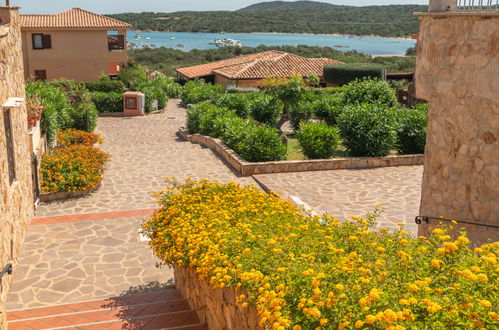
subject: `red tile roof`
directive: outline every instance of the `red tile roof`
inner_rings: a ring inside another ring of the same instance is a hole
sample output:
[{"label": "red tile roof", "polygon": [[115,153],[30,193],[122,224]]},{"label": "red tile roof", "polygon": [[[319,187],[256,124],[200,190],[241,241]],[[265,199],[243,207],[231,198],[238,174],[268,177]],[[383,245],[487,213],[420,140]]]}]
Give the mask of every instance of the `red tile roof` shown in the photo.
[{"label": "red tile roof", "polygon": [[25,29],[30,28],[42,28],[59,29],[63,28],[76,29],[124,29],[130,29],[131,25],[127,23],[107,17],[97,14],[78,8],[73,8],[66,11],[51,15],[21,15],[21,27]]},{"label": "red tile roof", "polygon": [[330,64],[342,63],[334,60],[321,58],[307,58],[279,51],[267,51],[259,53],[241,56],[230,59],[199,65],[177,69],[177,72],[189,79],[211,75],[216,73],[231,79],[261,79],[271,77],[282,78],[294,75],[299,75],[304,76],[313,73],[322,76],[323,66]]}]

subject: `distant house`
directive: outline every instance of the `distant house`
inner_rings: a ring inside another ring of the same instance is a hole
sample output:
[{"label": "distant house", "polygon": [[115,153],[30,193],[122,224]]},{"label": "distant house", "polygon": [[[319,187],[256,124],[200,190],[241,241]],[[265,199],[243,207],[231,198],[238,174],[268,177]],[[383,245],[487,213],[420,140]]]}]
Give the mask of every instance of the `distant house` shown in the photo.
[{"label": "distant house", "polygon": [[261,87],[265,79],[270,78],[288,78],[292,76],[300,76],[304,77],[311,74],[315,74],[322,79],[324,65],[342,63],[331,59],[321,58],[307,58],[288,53],[277,51],[268,51],[259,53],[241,56],[225,60],[199,65],[176,69],[179,78],[184,81],[198,78],[202,78],[209,82],[216,83],[228,87]]},{"label": "distant house", "polygon": [[127,61],[126,42],[126,31],[131,28],[129,24],[78,8],[72,9],[51,15],[21,15],[21,25],[25,74],[26,78],[43,80],[48,79],[68,78],[78,80],[93,81],[98,80],[101,73],[111,76],[116,75]]}]

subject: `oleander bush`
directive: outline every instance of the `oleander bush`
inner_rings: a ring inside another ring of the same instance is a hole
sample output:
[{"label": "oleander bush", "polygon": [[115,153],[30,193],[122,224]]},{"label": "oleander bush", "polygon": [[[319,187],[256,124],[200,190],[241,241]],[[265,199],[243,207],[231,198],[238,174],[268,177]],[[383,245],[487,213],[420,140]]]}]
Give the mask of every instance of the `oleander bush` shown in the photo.
[{"label": "oleander bush", "polygon": [[[145,112],[151,112],[155,110],[160,110],[165,108],[168,99],[164,90],[153,82],[149,82],[140,86],[138,89],[140,92],[144,93],[145,97]],[[153,101],[157,101],[157,109],[153,105]]]},{"label": "oleander bush", "polygon": [[112,112],[123,112],[123,94],[116,92],[101,92],[100,91],[91,93],[91,97],[92,101],[97,109],[99,113]]},{"label": "oleander bush", "polygon": [[420,154],[424,153],[426,141],[426,137],[428,118],[428,104],[421,103],[412,108],[402,109],[400,110],[399,121],[397,132],[397,148],[400,153],[407,154]]},{"label": "oleander bush", "polygon": [[152,83],[161,88],[168,98],[180,98],[182,94],[183,88],[181,85],[174,81],[173,77],[168,77],[161,75],[154,77]]},{"label": "oleander bush", "polygon": [[236,183],[222,184],[206,180],[194,181],[189,179],[184,182],[170,181],[165,191],[159,193],[160,209],[144,223],[143,230],[150,238],[150,248],[167,265],[194,268],[200,280],[206,280],[214,288],[239,288],[235,302],[243,308],[257,308],[261,327],[277,329],[462,329],[475,328],[496,329],[499,321],[497,293],[499,241],[487,244],[473,250],[464,232],[453,238],[448,232],[452,227],[441,226],[434,229],[430,237],[411,238],[401,226],[399,230],[374,229],[375,218],[380,213],[375,212],[364,219],[356,217],[349,221],[339,221],[329,215],[310,217],[289,202],[281,200],[278,195],[261,192],[253,186],[241,187]]},{"label": "oleander bush", "polygon": [[363,104],[361,103],[380,104],[391,107],[396,105],[397,103],[396,91],[386,82],[381,80],[368,79],[356,80],[343,87],[343,104]]},{"label": "oleander bush", "polygon": [[396,138],[395,131],[397,127],[397,114],[394,109],[378,104],[360,104],[358,105],[349,105],[345,107],[337,119],[337,124],[340,131],[341,137],[345,140],[343,144],[347,147],[351,155],[355,157],[369,157],[384,156],[388,155],[391,149],[395,147]]},{"label": "oleander bush", "polygon": [[278,133],[276,129],[267,125],[252,125],[247,127],[247,129],[244,133],[244,138],[239,141],[235,146],[235,151],[244,159],[251,162],[259,162],[285,160],[287,149]]},{"label": "oleander bush", "polygon": [[82,82],[87,90],[91,92],[117,93],[119,93],[123,94],[126,90],[125,86],[123,82],[119,80],[115,80],[105,79],[106,80],[96,81],[92,81]]},{"label": "oleander bush", "polygon": [[289,111],[290,117],[290,122],[294,130],[296,131],[300,128],[300,123],[309,121],[314,115],[314,98],[304,98],[295,104],[291,106]]},{"label": "oleander bush", "polygon": [[103,142],[102,137],[98,134],[93,133],[80,130],[72,129],[68,129],[66,130],[62,130],[58,131],[57,136],[57,140],[59,145],[67,146],[74,145],[86,145],[91,146],[95,144]]},{"label": "oleander bush", "polygon": [[299,129],[296,133],[299,143],[302,148],[303,152],[308,159],[324,159],[331,158],[339,143],[339,133],[337,128],[324,123],[302,122]]},{"label": "oleander bush", "polygon": [[261,123],[266,124],[270,126],[275,126],[278,122],[283,112],[284,104],[277,98],[273,96],[264,94],[261,94],[251,100],[250,105],[250,110],[252,118]]},{"label": "oleander bush", "polygon": [[201,80],[192,80],[187,82],[184,86],[181,98],[183,103],[187,105],[190,104],[196,104],[205,101],[213,101],[217,99],[223,94],[223,87],[219,85],[215,84],[206,83]]},{"label": "oleander bush", "polygon": [[76,144],[50,151],[44,154],[42,158],[40,173],[41,178],[40,183],[42,192],[49,193],[63,192],[86,191],[97,188],[102,180],[103,167],[105,163],[109,158],[108,154],[97,148],[92,146]]},{"label": "oleander bush", "polygon": [[227,93],[220,96],[216,101],[217,106],[227,108],[236,112],[240,117],[245,118],[249,118],[251,110],[250,106],[253,99],[258,96],[258,93]]},{"label": "oleander bush", "polygon": [[344,106],[341,93],[334,94],[324,94],[313,104],[315,116],[330,125],[336,125],[338,116],[340,115]]}]

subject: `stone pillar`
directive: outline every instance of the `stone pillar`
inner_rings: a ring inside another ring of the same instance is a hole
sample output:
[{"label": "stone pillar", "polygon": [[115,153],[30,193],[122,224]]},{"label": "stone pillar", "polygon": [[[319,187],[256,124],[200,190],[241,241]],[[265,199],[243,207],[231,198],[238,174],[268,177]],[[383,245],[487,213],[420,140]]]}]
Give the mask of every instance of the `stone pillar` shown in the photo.
[{"label": "stone pillar", "polygon": [[[420,25],[415,79],[417,96],[429,101],[430,106],[420,215],[424,216],[439,217],[495,226],[499,224],[499,12],[489,13],[419,13]],[[459,224],[457,228],[465,227],[471,239],[477,244],[490,240],[499,241],[499,230],[493,227]],[[430,227],[438,224],[438,219],[419,226],[420,235],[425,235]]]},{"label": "stone pillar", "polygon": [[456,0],[430,0],[429,5],[429,12],[443,12],[454,11],[457,9]]}]

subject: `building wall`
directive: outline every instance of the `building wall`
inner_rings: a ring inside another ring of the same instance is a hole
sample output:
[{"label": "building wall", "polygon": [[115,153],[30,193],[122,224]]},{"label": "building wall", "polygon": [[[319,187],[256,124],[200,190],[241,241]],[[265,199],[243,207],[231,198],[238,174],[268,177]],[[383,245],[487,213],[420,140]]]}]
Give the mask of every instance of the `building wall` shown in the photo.
[{"label": "building wall", "polygon": [[[419,15],[420,23],[416,70],[417,97],[428,100],[430,105],[420,215],[439,217],[485,224],[499,225],[499,42],[499,12],[481,14],[459,13],[428,13]],[[465,226],[471,238],[477,243],[490,239],[499,241],[499,230],[489,227],[469,225]],[[420,228],[420,234],[426,234],[429,225],[423,224]],[[429,221],[434,225],[439,221]]]},{"label": "building wall", "polygon": [[264,81],[260,79],[254,80],[232,80],[220,75],[216,74],[215,75],[215,83],[219,84],[225,87],[229,87],[231,86],[241,88],[257,87],[261,87],[264,85]]},{"label": "building wall", "polygon": [[[33,214],[33,198],[31,172],[30,143],[27,133],[27,115],[25,103],[18,107],[11,109],[11,119],[14,144],[16,179],[11,185],[9,181],[5,131],[4,126],[4,110],[2,106],[10,97],[25,97],[22,51],[19,13],[18,8],[0,7],[0,140],[0,271],[9,263],[14,263],[14,272],[16,271],[15,264],[21,248],[27,229],[28,224]],[[0,329],[6,329],[5,316],[5,301],[12,275],[5,275],[2,280],[0,288]]]},{"label": "building wall", "polygon": [[[100,73],[109,74],[111,69],[110,64],[125,64],[127,61],[127,54],[126,50],[117,50],[109,51],[108,46],[107,31],[103,30],[99,31],[69,30],[64,31],[56,30],[33,30],[23,29],[22,33],[25,73],[25,78],[34,78],[35,70],[46,70],[47,74],[47,79],[67,78],[84,81],[94,81],[99,80]],[[32,38],[33,33],[51,34],[52,49],[33,49]],[[120,31],[120,34],[125,34],[125,31]]]}]

